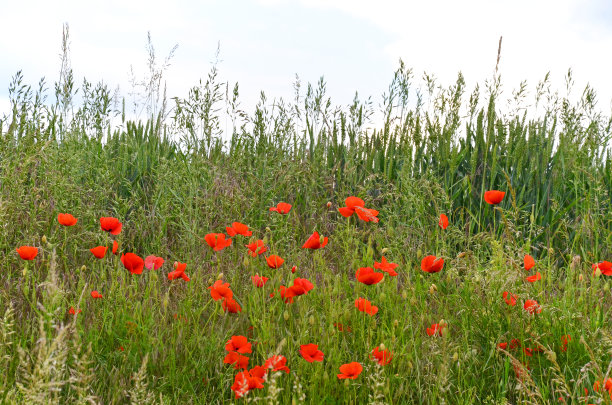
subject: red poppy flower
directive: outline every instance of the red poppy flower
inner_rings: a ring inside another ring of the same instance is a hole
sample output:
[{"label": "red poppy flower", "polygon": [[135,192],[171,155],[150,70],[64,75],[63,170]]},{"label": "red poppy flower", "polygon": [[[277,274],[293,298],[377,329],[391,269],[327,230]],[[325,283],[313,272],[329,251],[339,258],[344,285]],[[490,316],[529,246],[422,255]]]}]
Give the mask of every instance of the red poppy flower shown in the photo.
[{"label": "red poppy flower", "polygon": [[251,277],[253,285],[260,288],[264,286],[269,279],[266,277],[260,276],[256,274],[257,275],[251,276]]},{"label": "red poppy flower", "polygon": [[[293,303],[295,295],[294,290],[283,285],[282,284],[279,288],[281,299],[286,303]],[[270,297],[274,297],[274,294],[271,294]]]},{"label": "red poppy flower", "polygon": [[422,259],[421,265],[421,269],[426,272],[431,273],[435,273],[441,271],[443,267],[444,263],[444,259],[442,258],[436,259],[436,256],[430,255]]},{"label": "red poppy flower", "polygon": [[[612,397],[612,378],[608,378],[605,382],[604,386],[604,390],[609,391],[611,394],[611,399]],[[599,380],[594,383],[593,390],[597,392],[600,392],[601,388],[601,385]]]},{"label": "red poppy flower", "polygon": [[207,288],[211,290],[211,297],[216,301],[222,299],[232,299],[233,293],[230,287],[230,283],[225,283],[224,284],[222,280],[218,280],[211,286]]},{"label": "red poppy flower", "polygon": [[359,298],[355,300],[355,306],[359,311],[364,312],[371,316],[375,315],[378,311],[378,307],[374,306],[369,300],[363,298]]},{"label": "red poppy flower", "polygon": [[154,255],[150,255],[145,258],[144,265],[147,269],[152,270],[157,270],[163,266],[164,260],[162,257],[158,257]]},{"label": "red poppy flower", "polygon": [[250,390],[255,389],[263,389],[264,377],[266,373],[266,369],[260,366],[257,366],[252,369],[248,371],[239,372],[235,377],[234,383],[231,387],[231,389],[235,394],[235,398],[237,399],[247,394]]},{"label": "red poppy flower", "polygon": [[278,355],[274,355],[266,360],[263,366],[266,370],[270,368],[274,370],[271,371],[284,371],[289,374],[290,370],[286,365],[287,361],[286,356]]},{"label": "red poppy flower", "polygon": [[143,270],[144,266],[144,260],[136,254],[132,253],[126,253],[122,255],[120,259],[123,264],[125,268],[133,274],[141,274]]},{"label": "red poppy flower", "polygon": [[252,344],[248,341],[247,337],[240,335],[234,335],[227,341],[225,346],[225,350],[231,352],[237,352],[242,354],[247,353],[252,353]]},{"label": "red poppy flower", "polygon": [[380,350],[378,346],[373,349],[373,350],[370,356],[371,359],[376,361],[379,365],[383,366],[389,364],[391,361],[393,356],[392,353],[388,350]]},{"label": "red poppy flower", "polygon": [[69,312],[70,315],[74,315],[82,312],[82,310],[81,309],[75,310],[75,308],[74,307],[70,307],[68,312]]},{"label": "red poppy flower", "polygon": [[353,215],[355,212],[356,207],[365,207],[365,202],[361,199],[357,197],[351,196],[347,198],[346,197],[345,203],[346,207],[340,207],[339,210],[340,214],[345,217],[349,217]]},{"label": "red poppy flower", "polygon": [[91,293],[92,298],[96,299],[104,297],[98,292],[99,291],[94,290]]},{"label": "red poppy flower", "polygon": [[38,248],[30,246],[22,246],[16,249],[16,250],[20,257],[24,260],[32,260],[37,256],[38,252]]},{"label": "red poppy flower", "polygon": [[296,278],[293,283],[293,284],[290,288],[295,296],[298,296],[306,294],[314,288],[314,286],[308,279],[302,278]]},{"label": "red poppy flower", "polygon": [[365,208],[365,204],[363,200],[357,197],[351,196],[346,199],[345,202],[346,207],[340,207],[339,210],[340,214],[345,217],[349,217],[356,213],[360,219],[366,222],[379,222],[377,216],[379,212],[375,210]]},{"label": "red poppy flower", "polygon": [[524,258],[524,267],[526,271],[528,271],[535,266],[535,261],[533,257],[529,255],[525,255]]},{"label": "red poppy flower", "polygon": [[526,281],[530,282],[532,283],[537,281],[541,279],[541,274],[542,273],[538,272],[534,275],[526,277]]},{"label": "red poppy flower", "polygon": [[521,346],[521,344],[520,340],[516,339],[512,339],[510,342],[510,348],[511,350],[515,350],[517,348]]},{"label": "red poppy flower", "polygon": [[362,283],[367,285],[371,285],[379,283],[384,278],[384,273],[380,273],[374,272],[373,268],[367,267],[363,267],[358,269],[355,275],[358,281]]},{"label": "red poppy flower", "polygon": [[96,258],[101,259],[105,256],[106,253],[108,248],[105,246],[98,246],[94,248],[89,249],[91,250],[90,251]]},{"label": "red poppy flower", "polygon": [[100,219],[101,229],[108,232],[113,235],[117,235],[121,232],[122,228],[122,224],[117,218],[111,217],[101,217]]},{"label": "red poppy flower", "polygon": [[399,274],[394,270],[398,265],[394,263],[389,263],[385,257],[383,255],[381,262],[375,262],[374,267],[376,269],[382,270],[383,271],[387,273],[391,276],[396,276]]},{"label": "red poppy flower", "polygon": [[505,350],[507,349],[508,343],[506,342],[501,342],[503,343],[499,343],[497,346],[502,349]]},{"label": "red poppy flower", "polygon": [[312,250],[322,248],[326,246],[328,242],[328,237],[321,237],[317,231],[315,231],[304,244],[301,248],[314,249]]},{"label": "red poppy flower", "polygon": [[245,245],[249,250],[248,254],[252,256],[253,257],[257,257],[255,256],[260,255],[267,251],[267,249],[264,244],[264,240],[258,240],[254,242],[246,245]]},{"label": "red poppy flower", "polygon": [[443,336],[445,332],[447,327],[446,325],[441,325],[436,323],[429,326],[431,327],[426,328],[426,331],[427,335],[431,336],[435,336],[436,334],[440,336]]},{"label": "red poppy flower", "polygon": [[362,372],[363,368],[361,364],[357,362],[351,362],[351,363],[340,365],[340,374],[337,373],[338,379],[356,379],[359,375]]},{"label": "red poppy flower", "polygon": [[234,364],[234,368],[237,369],[246,369],[248,366],[249,358],[240,354],[236,352],[229,352],[225,357],[223,362],[226,364]]},{"label": "red poppy flower", "polygon": [[284,263],[284,259],[277,255],[271,255],[265,258],[268,266],[273,269],[276,269],[280,267]]},{"label": "red poppy flower", "polygon": [[73,226],[77,223],[78,219],[73,216],[72,214],[66,213],[59,213],[57,218],[59,223],[60,224],[64,226]]},{"label": "red poppy flower", "polygon": [[500,203],[503,199],[505,195],[505,192],[500,191],[496,190],[485,191],[484,196],[485,202],[491,205],[495,205]]},{"label": "red poppy flower", "polygon": [[537,314],[541,313],[542,309],[538,302],[536,300],[528,299],[530,300],[526,300],[524,304],[524,308],[528,313],[533,314]]},{"label": "red poppy flower", "polygon": [[242,309],[238,302],[236,301],[232,298],[224,298],[222,302],[222,307],[224,311],[231,313],[237,313],[242,311]]},{"label": "red poppy flower", "polygon": [[568,335],[563,335],[561,338],[562,342],[562,346],[561,350],[566,353],[568,345],[571,340],[571,335],[567,334]]},{"label": "red poppy flower", "polygon": [[517,301],[518,296],[515,294],[504,291],[503,294],[503,299],[505,300],[506,304],[511,306],[515,306]]},{"label": "red poppy flower", "polygon": [[249,231],[247,225],[237,222],[233,222],[231,227],[226,227],[227,234],[231,237],[232,237],[238,234],[248,237],[252,235],[252,231]]},{"label": "red poppy flower", "polygon": [[333,323],[334,326],[341,332],[345,332],[349,333],[353,331],[352,330],[349,325],[343,325],[339,323]]},{"label": "red poppy flower", "polygon": [[294,273],[296,272],[297,268],[298,267],[294,265],[291,269],[291,272]]},{"label": "red poppy flower", "polygon": [[365,222],[372,222],[377,223],[379,222],[379,218],[377,218],[379,211],[373,209],[369,209],[360,207],[355,207],[355,211],[359,218]]},{"label": "red poppy flower", "polygon": [[116,240],[113,240],[112,252],[115,256],[117,254],[118,248],[118,244]]},{"label": "red poppy flower", "polygon": [[288,214],[292,207],[292,205],[288,203],[283,202],[279,202],[276,207],[272,207],[268,210],[272,212],[277,212],[280,214]]},{"label": "red poppy flower", "polygon": [[445,229],[447,228],[449,224],[449,221],[448,217],[444,214],[440,214],[439,223],[440,228]]},{"label": "red poppy flower", "polygon": [[592,270],[593,268],[594,272],[598,269],[600,270],[602,275],[608,276],[612,276],[612,262],[606,261],[601,261],[603,262],[597,263],[592,265]]},{"label": "red poppy flower", "polygon": [[316,361],[317,362],[322,362],[324,358],[324,353],[320,350],[318,350],[318,345],[313,344],[300,345],[300,354],[306,361],[311,363]]},{"label": "red poppy flower", "polygon": [[210,247],[215,251],[220,251],[232,244],[232,239],[226,239],[226,235],[223,233],[211,233],[206,235],[205,236],[205,240]]},{"label": "red poppy flower", "polygon": [[178,261],[174,263],[174,271],[168,273],[168,279],[170,280],[174,280],[180,278],[181,278],[185,281],[190,281],[190,279],[185,273],[186,266],[187,264],[186,263],[182,263]]}]

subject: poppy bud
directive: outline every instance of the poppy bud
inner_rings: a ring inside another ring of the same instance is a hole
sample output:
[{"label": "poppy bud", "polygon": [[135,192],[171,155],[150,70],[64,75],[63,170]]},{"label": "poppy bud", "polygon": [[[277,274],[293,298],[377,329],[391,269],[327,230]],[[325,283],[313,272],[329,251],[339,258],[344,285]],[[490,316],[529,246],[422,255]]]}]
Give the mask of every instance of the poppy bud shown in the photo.
[{"label": "poppy bud", "polygon": [[87,269],[85,265],[83,265],[81,267],[81,271],[83,272],[87,270],[85,269]]},{"label": "poppy bud", "polygon": [[447,326],[447,324],[445,320],[443,319],[442,318],[439,322],[440,329],[441,328],[443,328]]},{"label": "poppy bud", "polygon": [[327,371],[325,371],[323,375],[323,378],[326,382],[329,378],[329,375]]},{"label": "poppy bud", "polygon": [[599,267],[595,270],[594,275],[597,279],[598,278],[600,277],[602,273]]},{"label": "poppy bud", "polygon": [[408,295],[406,290],[402,290],[401,297],[404,299],[406,299]]},{"label": "poppy bud", "polygon": [[606,283],[604,286],[604,291],[607,292],[610,290],[610,284],[611,283],[607,282]]},{"label": "poppy bud", "polygon": [[46,244],[47,242],[47,238],[44,234],[41,239],[42,244]]},{"label": "poppy bud", "polygon": [[379,346],[379,350],[382,351],[384,351],[386,347],[385,347],[384,343],[381,343]]},{"label": "poppy bud", "polygon": [[393,323],[395,328],[396,327],[399,325],[399,322],[396,318]]},{"label": "poppy bud", "polygon": [[414,369],[413,368],[413,365],[411,361],[410,362],[409,360],[407,365],[410,370]]},{"label": "poppy bud", "polygon": [[214,281],[212,277],[209,277],[208,282],[208,284],[213,284]]},{"label": "poppy bud", "polygon": [[584,279],[583,274],[580,274],[579,277],[579,282],[583,282]]},{"label": "poppy bud", "polygon": [[271,232],[271,229],[268,227],[265,228],[265,229],[267,233]]},{"label": "poppy bud", "polygon": [[332,204],[329,200],[326,205],[327,205],[327,208],[331,208]]},{"label": "poppy bud", "polygon": [[313,315],[312,314],[309,318],[309,323],[312,327],[315,323],[315,319]]},{"label": "poppy bud", "polygon": [[552,247],[548,249],[549,255],[552,255],[550,256],[554,255],[554,247],[553,249]]},{"label": "poppy bud", "polygon": [[379,296],[379,297],[381,301],[385,300],[386,296],[387,295],[383,292],[381,292]]},{"label": "poppy bud", "polygon": [[283,317],[285,321],[289,320],[290,315],[288,311],[286,309],[283,314]]},{"label": "poppy bud", "polygon": [[222,280],[224,275],[223,274],[222,272],[218,274],[217,279],[218,280]]},{"label": "poppy bud", "polygon": [[297,268],[298,267],[294,265],[291,269],[291,272],[294,273],[296,272]]},{"label": "poppy bud", "polygon": [[437,292],[437,288],[435,284],[432,284],[429,289],[430,294],[435,294],[433,293]]},{"label": "poppy bud", "polygon": [[22,276],[23,276],[25,277],[27,273],[27,265],[22,271]]},{"label": "poppy bud", "polygon": [[383,248],[381,252],[383,255],[387,253],[389,249],[387,248]]},{"label": "poppy bud", "polygon": [[458,356],[459,357],[457,352],[454,352],[453,356],[452,357],[453,361],[457,362],[456,361],[458,360]]},{"label": "poppy bud", "polygon": [[261,240],[263,241],[263,245],[267,245],[269,241],[269,239],[267,235]]},{"label": "poppy bud", "polygon": [[245,256],[244,261],[243,259],[243,264],[246,268],[249,264],[249,260],[248,256]]},{"label": "poppy bud", "polygon": [[417,250],[417,254],[416,256],[420,258],[421,256],[422,258],[422,250],[420,249]]}]

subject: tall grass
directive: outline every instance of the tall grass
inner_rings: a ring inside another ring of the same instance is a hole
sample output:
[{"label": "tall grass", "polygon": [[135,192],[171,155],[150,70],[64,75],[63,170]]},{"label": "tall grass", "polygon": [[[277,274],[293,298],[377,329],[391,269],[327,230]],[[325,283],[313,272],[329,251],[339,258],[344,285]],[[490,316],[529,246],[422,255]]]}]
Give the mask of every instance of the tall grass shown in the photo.
[{"label": "tall grass", "polygon": [[[55,84],[55,102],[48,101],[45,81],[32,88],[18,72],[10,83],[11,112],[0,120],[0,254],[3,264],[0,276],[0,353],[2,401],[22,403],[231,403],[234,370],[223,362],[225,342],[233,335],[244,335],[257,342],[249,365],[262,364],[280,344],[292,373],[272,376],[263,392],[253,391],[246,398],[283,403],[513,403],[583,400],[585,387],[592,402],[606,397],[591,388],[610,371],[610,280],[592,275],[591,264],[612,258],[612,120],[597,109],[595,91],[587,86],[577,103],[553,91],[547,77],[536,86],[531,105],[525,84],[505,103],[499,76],[468,93],[462,76],[446,88],[427,76],[421,81],[401,62],[382,100],[382,125],[372,130],[373,102],[356,98],[350,106],[333,106],[323,81],[305,87],[296,79],[294,100],[268,100],[264,93],[252,114],[240,110],[239,86],[219,81],[216,67],[184,97],[174,99],[172,107],[157,97],[161,81],[154,68],[140,109],[152,115],[138,123],[125,119],[125,101],[120,105],[104,83],[81,85],[82,102],[75,106],[76,89],[68,58],[63,59],[61,80]],[[113,254],[97,262],[87,249],[110,242],[99,229],[98,217],[113,215],[124,223],[119,249],[188,263],[189,283],[171,283],[165,278],[170,265],[132,277]],[[281,270],[269,270],[263,261],[246,256],[239,236],[232,247],[214,255],[202,241],[205,233],[220,232],[234,220],[245,223],[287,262]],[[355,270],[379,260],[383,254],[400,265],[398,277],[369,288],[354,281]],[[337,209],[350,194],[365,198],[367,206],[380,210],[380,224],[357,223],[339,216]],[[310,278],[316,289],[290,306],[268,296],[275,285],[290,283],[294,276]],[[226,315],[206,290],[219,276],[230,283],[244,310],[240,315]],[[535,318],[519,307],[508,307],[500,296],[506,290],[540,301],[545,310]],[[543,345],[546,353],[529,357],[525,353],[498,350],[496,344],[515,338],[527,346]],[[526,252],[534,256],[544,279],[534,284],[525,283],[521,260]],[[366,369],[359,379],[346,383],[335,378],[340,364],[360,361]],[[317,343],[326,356],[323,364],[307,364],[298,354],[300,344]],[[331,238],[329,246],[314,253],[299,248],[314,229]],[[433,275],[420,271],[420,260],[430,253],[447,259],[443,272]],[[395,354],[392,363],[380,368],[367,355],[382,342]],[[381,309],[376,317],[367,317],[352,306],[358,295],[370,299]],[[26,244],[42,248],[37,260],[25,265],[15,253],[15,247]],[[509,192],[498,210],[484,203],[483,192],[495,188]],[[445,338],[428,337],[424,328],[443,319],[450,325]],[[80,219],[75,228],[61,229],[55,220],[58,212],[71,212]],[[267,209],[281,200],[294,204],[289,216],[272,215]],[[264,290],[252,287],[249,277],[256,272],[272,278]],[[447,213],[452,224],[444,231],[437,227],[439,213]],[[230,117],[231,133],[221,131],[220,115]],[[561,335],[572,336],[567,352],[561,351]],[[104,294],[102,301],[88,297],[93,288]],[[333,324],[350,325],[352,332],[340,332]],[[75,316],[66,313],[70,305],[83,311]]]}]

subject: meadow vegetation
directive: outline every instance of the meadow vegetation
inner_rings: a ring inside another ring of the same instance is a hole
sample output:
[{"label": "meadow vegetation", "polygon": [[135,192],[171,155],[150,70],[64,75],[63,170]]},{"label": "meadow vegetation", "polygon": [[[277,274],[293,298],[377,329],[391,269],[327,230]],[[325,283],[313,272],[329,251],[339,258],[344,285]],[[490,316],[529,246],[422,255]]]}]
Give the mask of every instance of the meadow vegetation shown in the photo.
[{"label": "meadow vegetation", "polygon": [[[219,81],[217,66],[183,98],[166,99],[162,84],[163,68],[151,61],[149,76],[139,83],[141,96],[133,106],[117,97],[104,83],[75,85],[68,57],[64,57],[60,78],[48,92],[44,80],[32,88],[18,72],[10,83],[11,111],[0,120],[0,403],[221,403],[261,401],[268,403],[448,403],[612,403],[605,381],[612,376],[611,282],[602,262],[612,260],[612,119],[598,106],[595,90],[588,86],[576,100],[551,88],[548,76],[530,91],[525,82],[508,97],[498,74],[474,89],[467,89],[461,74],[451,86],[442,86],[431,76],[418,77],[401,62],[379,106],[357,97],[350,106],[335,106],[326,94],[326,82],[304,85],[296,79],[294,100],[268,100],[263,92],[253,113],[241,110],[238,85]],[[260,366],[273,355],[284,355],[289,372],[269,368],[262,388],[253,388],[238,400],[232,387],[239,371],[226,362],[226,343],[234,336],[245,336],[252,345],[247,370]],[[356,273],[383,258],[397,264],[396,272],[369,286],[357,280]],[[120,258],[127,252],[166,259],[160,268],[132,275]],[[235,222],[247,224],[252,236],[234,235],[230,246],[215,252],[206,241],[206,234],[223,233]],[[377,210],[379,222],[340,215],[349,196],[360,197],[367,208]],[[240,312],[232,313],[208,289],[218,280],[229,283]],[[285,304],[278,287],[293,285],[296,278],[308,279],[314,288]],[[354,379],[338,379],[341,365],[358,361],[364,370]],[[441,272],[423,272],[421,262],[429,254],[445,259]],[[117,236],[101,230],[100,217],[116,217],[123,225]],[[299,350],[312,343],[325,354],[322,361],[307,362]],[[301,248],[315,230],[329,241],[320,249]],[[491,189],[507,192],[500,204],[487,204],[483,194]],[[15,248],[25,245],[39,248],[34,260],[22,260]],[[365,298],[379,309],[373,316],[356,308],[355,300]],[[245,245],[262,239],[266,253],[252,257]],[[168,279],[175,262],[186,263],[185,278]],[[73,227],[58,224],[59,213],[70,213],[79,220]],[[148,119],[126,120],[126,110],[136,106]],[[393,357],[382,366],[371,358],[374,349]],[[279,268],[270,268],[265,258],[275,254],[285,259]],[[287,214],[269,211],[281,201],[293,205]],[[99,246],[110,247],[100,260],[89,249]],[[526,300],[536,300],[542,312],[525,310]],[[375,108],[383,118],[377,128],[370,128]],[[525,255],[535,258],[535,268],[525,271]],[[269,279],[261,288],[253,284],[255,274]],[[442,213],[450,220],[445,230],[438,224]],[[538,272],[542,277],[530,283],[526,278]],[[113,239],[119,244],[116,256],[111,251]],[[567,73],[568,90],[574,79]]]}]

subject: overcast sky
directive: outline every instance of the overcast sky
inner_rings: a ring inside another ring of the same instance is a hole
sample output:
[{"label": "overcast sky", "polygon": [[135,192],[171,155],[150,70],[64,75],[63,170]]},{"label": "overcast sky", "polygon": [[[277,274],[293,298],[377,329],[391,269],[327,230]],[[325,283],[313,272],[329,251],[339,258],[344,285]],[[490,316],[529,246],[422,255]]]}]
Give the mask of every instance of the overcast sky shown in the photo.
[{"label": "overcast sky", "polygon": [[348,105],[357,90],[363,97],[371,95],[377,104],[389,84],[400,57],[420,77],[424,70],[435,74],[445,86],[454,81],[461,70],[470,86],[491,77],[494,68],[499,37],[504,35],[500,69],[507,94],[526,78],[532,94],[536,83],[550,70],[555,84],[562,90],[567,68],[573,68],[578,94],[588,82],[598,91],[600,108],[609,115],[612,95],[612,0],[443,0],[433,1],[349,0],[155,1],[109,0],[92,7],[83,1],[4,1],[0,22],[0,112],[7,112],[9,81],[16,71],[23,70],[27,83],[36,84],[43,75],[51,85],[59,76],[62,24],[69,23],[71,38],[71,63],[79,85],[84,77],[93,83],[103,79],[112,89],[119,85],[123,96],[129,93],[128,74],[132,65],[137,76],[144,76],[147,57],[145,45],[149,30],[159,59],[166,56],[175,43],[178,47],[166,76],[169,96],[185,96],[188,89],[208,74],[218,42],[221,50],[219,69],[222,79],[240,83],[242,106],[250,112],[263,89],[270,99],[276,97],[291,98],[295,73],[305,82],[315,82],[324,75],[333,102]]}]

